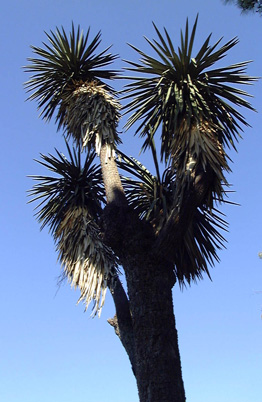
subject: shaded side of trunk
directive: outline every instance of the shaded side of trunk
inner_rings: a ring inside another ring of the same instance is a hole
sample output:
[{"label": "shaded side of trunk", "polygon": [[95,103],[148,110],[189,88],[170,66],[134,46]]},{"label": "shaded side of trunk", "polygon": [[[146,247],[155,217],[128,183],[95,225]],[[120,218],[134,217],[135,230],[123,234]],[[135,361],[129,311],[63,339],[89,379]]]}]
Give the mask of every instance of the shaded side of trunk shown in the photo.
[{"label": "shaded side of trunk", "polygon": [[179,245],[179,243],[183,238],[189,226],[192,221],[198,207],[202,206],[205,199],[205,197],[210,185],[214,179],[213,171],[209,168],[205,173],[201,168],[196,173],[194,179],[189,185],[185,196],[181,208],[175,206],[170,214],[166,223],[162,229],[156,241],[155,247],[160,250],[164,255],[168,255],[170,260],[175,261],[176,249]]},{"label": "shaded side of trunk", "polygon": [[[104,209],[103,220],[105,241],[114,251],[119,258],[125,272],[128,289],[128,298],[121,309],[121,301],[115,300],[118,307],[116,317],[109,322],[115,329],[129,356],[137,382],[140,402],[185,402],[185,396],[175,320],[173,311],[172,292],[174,281],[172,266],[166,261],[159,259],[157,250],[154,251],[155,235],[150,224],[141,221],[133,210],[128,207],[114,159],[105,159],[105,150],[101,149],[101,163],[108,204]],[[130,315],[126,314],[129,306]],[[122,333],[128,331],[127,337]],[[130,303],[128,308],[126,302]]]},{"label": "shaded side of trunk", "polygon": [[136,261],[131,260],[125,264],[125,269],[127,280],[135,343],[136,361],[136,376],[139,394],[140,402],[185,402],[185,395],[182,374],[181,363],[178,345],[178,340],[173,309],[171,285],[170,276],[167,271],[167,267],[163,265],[155,260],[148,261],[145,253],[143,262],[138,265]]},{"label": "shaded side of trunk", "polygon": [[[158,257],[157,251],[152,250],[155,238],[152,228],[149,224],[140,221],[134,212],[127,209],[121,226],[119,222],[119,229],[121,233],[121,243],[115,244],[115,251],[119,257],[126,275],[134,341],[135,357],[135,373],[139,394],[140,402],[185,402],[185,396],[175,320],[173,311],[172,290],[175,281],[172,266],[166,261]],[[108,224],[113,219],[109,219],[111,211],[109,209]]]},{"label": "shaded side of trunk", "polygon": [[116,310],[116,313],[114,317],[108,320],[108,322],[115,330],[116,335],[118,336],[122,344],[125,349],[130,361],[133,373],[136,377],[136,360],[135,353],[134,336],[132,319],[130,309],[129,301],[121,283],[118,277],[115,284],[109,287],[113,298]]}]

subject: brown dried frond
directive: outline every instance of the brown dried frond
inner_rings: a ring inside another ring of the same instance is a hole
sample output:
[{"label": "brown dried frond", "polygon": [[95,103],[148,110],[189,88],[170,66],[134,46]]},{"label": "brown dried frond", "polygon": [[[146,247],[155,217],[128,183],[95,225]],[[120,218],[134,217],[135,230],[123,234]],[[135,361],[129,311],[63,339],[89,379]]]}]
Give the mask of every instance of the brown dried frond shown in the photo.
[{"label": "brown dried frond", "polygon": [[98,155],[100,154],[101,146],[107,144],[107,157],[114,156],[116,145],[121,142],[117,132],[117,126],[120,116],[120,103],[106,90],[104,86],[95,81],[90,82],[76,82],[74,88],[68,88],[68,94],[65,101],[65,110],[64,125],[68,136],[71,136],[84,147],[94,147]]},{"label": "brown dried frond", "polygon": [[65,217],[56,233],[57,243],[58,257],[64,269],[64,274],[74,288],[79,288],[81,294],[78,303],[83,300],[86,305],[86,310],[92,300],[94,301],[93,314],[100,316],[105,299],[108,280],[114,276],[116,266],[114,256],[112,252],[102,241],[98,226],[90,219],[86,210],[81,208],[73,208]]}]

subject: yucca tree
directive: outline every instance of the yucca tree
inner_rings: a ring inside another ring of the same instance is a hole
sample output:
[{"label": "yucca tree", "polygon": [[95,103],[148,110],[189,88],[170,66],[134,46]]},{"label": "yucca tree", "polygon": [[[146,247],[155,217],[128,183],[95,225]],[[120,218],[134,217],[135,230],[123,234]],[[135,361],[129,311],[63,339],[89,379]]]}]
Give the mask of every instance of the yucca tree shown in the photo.
[{"label": "yucca tree", "polygon": [[[241,106],[253,110],[245,98],[248,94],[240,89],[239,85],[252,83],[255,79],[246,75],[247,62],[224,67],[212,68],[238,42],[235,38],[219,48],[220,41],[210,46],[210,35],[193,59],[192,55],[197,23],[197,18],[190,34],[187,22],[180,47],[176,50],[166,29],[165,38],[155,26],[158,40],[147,41],[155,54],[155,58],[132,46],[142,56],[139,62],[129,62],[129,71],[134,72],[122,95],[128,100],[125,113],[132,113],[127,123],[127,128],[138,122],[136,133],[145,138],[143,150],[150,150],[156,173],[151,172],[137,160],[122,153],[118,148],[120,141],[117,131],[120,109],[115,92],[104,80],[116,78],[116,71],[103,69],[116,58],[105,51],[95,54],[100,41],[100,32],[88,45],[89,33],[85,36],[73,28],[68,38],[63,28],[47,35],[49,43],[43,48],[31,47],[37,58],[31,58],[27,71],[33,74],[26,86],[31,93],[30,98],[37,100],[43,118],[49,120],[56,112],[56,122],[68,139],[72,138],[76,145],[76,149],[68,147],[69,158],[57,151],[57,156],[43,154],[40,163],[57,175],[33,176],[37,182],[31,191],[34,200],[39,200],[37,216],[43,226],[48,225],[54,237],[64,273],[72,284],[80,289],[80,298],[87,303],[94,299],[94,313],[100,313],[107,285],[110,289],[116,306],[116,316],[108,321],[114,328],[129,356],[137,382],[140,402],[185,402],[185,396],[172,298],[172,288],[176,282],[182,285],[202,278],[205,273],[210,277],[209,268],[218,259],[217,250],[224,246],[225,241],[220,231],[228,227],[216,205],[225,202],[228,185],[226,175],[230,170],[227,148],[235,146],[242,127],[248,125],[237,108]],[[125,275],[128,293],[125,292],[119,280],[119,266]],[[94,162],[94,150],[100,157],[100,168]],[[86,159],[81,164],[81,150],[86,153]],[[158,153],[164,166],[159,165]],[[160,152],[156,146],[160,141]]]}]

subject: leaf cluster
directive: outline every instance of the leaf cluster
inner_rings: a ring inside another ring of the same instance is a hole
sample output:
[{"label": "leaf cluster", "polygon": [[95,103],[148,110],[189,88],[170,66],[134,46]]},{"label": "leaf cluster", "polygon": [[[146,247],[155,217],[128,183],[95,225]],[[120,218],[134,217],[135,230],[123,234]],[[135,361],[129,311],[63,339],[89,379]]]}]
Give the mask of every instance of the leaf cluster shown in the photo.
[{"label": "leaf cluster", "polygon": [[79,301],[84,301],[87,308],[91,301],[94,300],[93,314],[100,314],[104,302],[107,285],[113,281],[117,271],[118,261],[111,249],[104,244],[100,227],[102,208],[105,203],[105,193],[102,184],[101,168],[95,162],[95,151],[88,152],[83,162],[80,147],[71,149],[67,143],[68,158],[57,150],[55,155],[41,155],[41,160],[36,161],[52,172],[53,176],[31,176],[36,183],[29,192],[32,197],[30,202],[37,201],[36,214],[42,228],[48,226],[55,242],[59,260],[63,268],[63,279],[67,278],[73,286],[79,288],[80,292]]},{"label": "leaf cluster", "polygon": [[87,82],[95,81],[104,86],[108,92],[114,93],[111,87],[104,82],[104,80],[110,80],[116,77],[117,71],[103,68],[115,60],[118,56],[108,53],[109,47],[97,54],[94,54],[101,42],[101,31],[89,42],[90,27],[85,35],[81,32],[79,25],[76,31],[72,22],[72,29],[68,38],[63,27],[55,32],[45,33],[48,39],[48,43],[43,43],[43,48],[32,46],[33,53],[37,56],[28,58],[30,64],[25,67],[25,71],[32,74],[31,78],[25,83],[26,90],[33,93],[29,97],[30,100],[37,100],[41,115],[46,120],[50,120],[56,109],[58,108],[56,119],[60,126],[62,125],[63,115],[59,109],[68,92],[73,91],[77,85]]},{"label": "leaf cluster", "polygon": [[[135,158],[129,157],[122,152],[118,150],[118,156],[120,157],[117,162],[119,167],[124,173],[121,177],[126,196],[129,203],[137,212],[140,218],[149,221],[155,229],[156,233],[160,230],[170,214],[175,195],[175,181],[174,174],[170,168],[165,169],[161,177],[152,175],[148,169]],[[129,173],[129,177],[125,175]]]},{"label": "leaf cluster", "polygon": [[64,219],[68,212],[76,208],[82,208],[87,210],[89,217],[97,223],[101,214],[102,206],[105,202],[105,198],[104,189],[102,185],[102,179],[101,168],[94,163],[95,155],[94,151],[87,153],[83,165],[81,159],[81,152],[80,148],[71,150],[67,142],[66,144],[69,157],[69,160],[60,152],[56,150],[57,156],[41,154],[41,160],[36,161],[56,175],[52,176],[30,176],[37,182],[29,192],[32,197],[30,202],[38,201],[36,217],[41,224],[41,229],[47,225],[50,229],[51,233],[55,236],[60,224]]},{"label": "leaf cluster", "polygon": [[192,127],[207,121],[211,127],[216,129],[218,138],[222,145],[235,147],[235,143],[241,130],[240,124],[247,125],[246,120],[232,105],[242,106],[252,110],[252,106],[242,97],[250,94],[233,85],[249,84],[256,79],[245,74],[246,68],[249,62],[244,62],[224,67],[212,69],[213,65],[225,57],[228,51],[238,43],[237,38],[232,39],[218,49],[221,39],[214,44],[210,45],[211,34],[209,35],[194,58],[192,53],[197,25],[197,18],[190,35],[187,20],[185,34],[181,33],[181,43],[176,52],[168,32],[164,28],[166,39],[154,25],[159,40],[146,40],[158,57],[148,55],[134,46],[130,45],[141,57],[140,62],[127,61],[128,65],[127,70],[141,75],[126,76],[131,82],[127,84],[124,93],[124,99],[131,99],[126,106],[127,113],[132,113],[126,125],[129,129],[134,123],[139,122],[136,132],[141,136],[146,137],[143,147],[145,151],[159,127],[161,130],[161,156],[167,161],[179,147],[182,136],[185,130],[180,128],[186,126],[189,133]]},{"label": "leaf cluster", "polygon": [[[161,176],[153,176],[147,168],[134,158],[128,157],[123,153],[118,151],[119,158],[118,163],[119,168],[125,173],[121,176],[123,185],[129,204],[136,211],[141,219],[150,222],[154,229],[156,236],[164,229],[172,215],[174,220],[179,217],[181,211],[177,208],[178,200],[177,183],[176,176],[170,167],[166,168]],[[174,263],[174,269],[175,275],[180,285],[190,284],[193,280],[202,279],[204,271],[210,277],[208,266],[214,266],[215,261],[219,261],[217,250],[222,249],[225,245],[225,239],[220,231],[227,231],[227,222],[223,219],[223,215],[216,208],[211,212],[207,205],[203,205],[197,209],[184,235],[169,239],[170,246],[173,250],[171,259]],[[169,258],[167,254],[165,258]]]}]

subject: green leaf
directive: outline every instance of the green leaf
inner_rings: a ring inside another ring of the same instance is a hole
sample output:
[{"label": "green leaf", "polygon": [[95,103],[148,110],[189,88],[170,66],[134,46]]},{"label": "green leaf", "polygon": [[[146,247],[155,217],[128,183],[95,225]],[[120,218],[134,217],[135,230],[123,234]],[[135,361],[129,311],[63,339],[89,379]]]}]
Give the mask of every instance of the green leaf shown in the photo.
[{"label": "green leaf", "polygon": [[[235,141],[241,130],[240,124],[247,125],[244,118],[236,108],[240,106],[254,111],[250,103],[245,98],[249,96],[247,92],[240,89],[238,85],[248,85],[256,81],[256,77],[250,77],[245,73],[248,62],[236,63],[232,65],[213,69],[212,66],[226,56],[227,52],[238,43],[238,39],[234,38],[220,47],[221,38],[214,45],[210,45],[211,34],[208,36],[193,59],[192,56],[198,20],[197,16],[190,34],[188,20],[186,24],[185,32],[181,34],[180,45],[176,51],[171,39],[166,29],[164,28],[166,38],[162,35],[157,27],[153,24],[159,41],[146,39],[154,53],[154,56],[148,55],[131,44],[131,47],[142,56],[140,63],[126,62],[133,67],[127,69],[139,74],[139,78],[130,76],[126,77],[129,81],[125,88],[124,97],[130,99],[129,103],[125,106],[125,113],[132,113],[128,120],[126,125],[128,129],[139,121],[136,133],[143,137],[151,130],[151,139],[160,128],[161,130],[161,158],[167,161],[172,157],[173,148],[169,144],[178,144],[179,130],[187,122],[188,136],[192,127],[202,121],[209,122],[210,126],[219,127],[219,135],[222,143],[235,147]],[[150,141],[146,140],[142,149],[145,150]],[[222,100],[229,100],[230,105]],[[238,87],[230,86],[233,84]]]},{"label": "green leaf", "polygon": [[[87,34],[80,33],[79,25],[76,32],[72,22],[72,30],[68,37],[63,27],[59,30],[57,27],[55,32],[46,33],[48,42],[43,44],[44,48],[31,46],[33,53],[37,56],[28,58],[30,64],[24,68],[26,72],[31,73],[31,77],[25,84],[26,89],[31,93],[28,99],[36,99],[42,116],[45,120],[50,120],[56,109],[60,106],[64,99],[66,88],[74,87],[76,81],[81,82],[89,82],[96,81],[104,86],[109,93],[114,94],[113,89],[102,80],[111,80],[117,76],[117,71],[100,69],[110,64],[118,57],[107,52],[109,47],[96,55],[95,52],[101,41],[101,31],[96,35],[92,41],[88,44],[90,29],[88,29]],[[57,120],[60,119],[58,114]]]}]

